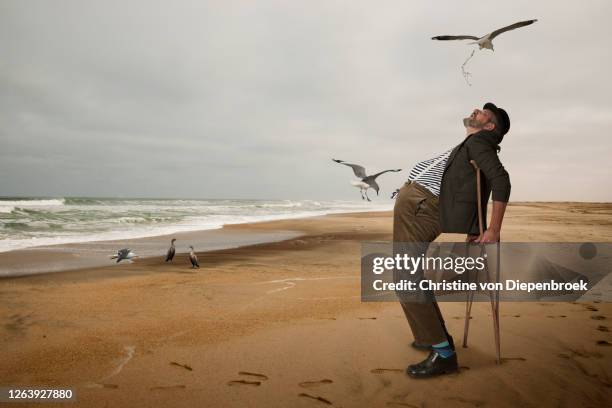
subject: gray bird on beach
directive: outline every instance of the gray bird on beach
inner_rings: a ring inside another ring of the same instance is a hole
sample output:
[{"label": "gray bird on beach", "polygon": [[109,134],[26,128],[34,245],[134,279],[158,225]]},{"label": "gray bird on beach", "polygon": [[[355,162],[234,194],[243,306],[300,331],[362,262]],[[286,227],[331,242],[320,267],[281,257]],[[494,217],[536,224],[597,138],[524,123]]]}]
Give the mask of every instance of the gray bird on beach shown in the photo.
[{"label": "gray bird on beach", "polygon": [[131,262],[133,261],[131,260],[138,257],[132,250],[128,248],[126,248],[118,250],[117,255],[114,255],[109,258],[113,259],[117,259],[116,263],[118,263],[122,261],[123,260],[127,260]]},{"label": "gray bird on beach", "polygon": [[347,163],[345,161],[336,159],[331,159],[335,162],[347,166],[351,167],[355,175],[360,180],[355,180],[351,181],[352,185],[360,189],[361,196],[363,200],[371,201],[367,194],[367,190],[370,188],[374,189],[378,196],[380,188],[375,179],[382,174],[389,172],[398,172],[402,169],[391,169],[380,172],[370,176],[366,175],[366,172],[364,167],[360,165]]},{"label": "gray bird on beach", "polygon": [[200,267],[198,261],[198,259],[194,251],[194,247],[192,246],[190,246],[191,252],[190,250],[189,259],[192,265],[192,269],[194,268],[198,268]]},{"label": "gray bird on beach", "polygon": [[529,25],[530,25],[537,21],[537,19],[533,19],[531,20],[521,21],[502,28],[496,30],[481,37],[474,36],[470,35],[444,35],[432,37],[432,40],[464,40],[468,39],[475,40],[475,42],[469,44],[477,44],[480,50],[484,48],[494,51],[492,40],[499,35],[505,32]]},{"label": "gray bird on beach", "polygon": [[175,256],[175,252],[176,252],[174,243],[176,240],[174,237],[171,241],[171,245],[167,252],[165,262],[172,261],[174,256]]}]

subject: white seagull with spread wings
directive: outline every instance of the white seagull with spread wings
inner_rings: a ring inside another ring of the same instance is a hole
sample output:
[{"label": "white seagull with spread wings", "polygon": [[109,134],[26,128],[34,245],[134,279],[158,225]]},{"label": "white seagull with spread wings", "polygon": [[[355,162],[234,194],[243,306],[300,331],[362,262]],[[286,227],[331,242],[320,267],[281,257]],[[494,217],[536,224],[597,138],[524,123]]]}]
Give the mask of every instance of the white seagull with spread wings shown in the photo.
[{"label": "white seagull with spread wings", "polygon": [[432,37],[432,40],[464,40],[468,39],[475,40],[475,42],[469,44],[478,44],[480,50],[484,48],[494,51],[492,40],[499,35],[507,31],[533,24],[538,19],[533,19],[515,23],[511,25],[498,29],[492,32],[481,37],[474,36],[470,35],[444,35]]},{"label": "white seagull with spread wings", "polygon": [[370,188],[374,189],[378,195],[380,188],[376,182],[375,179],[382,174],[388,172],[398,172],[402,169],[393,169],[382,171],[371,176],[367,176],[364,167],[360,165],[347,163],[342,160],[332,159],[335,162],[348,166],[352,168],[355,175],[360,180],[355,180],[351,181],[352,185],[360,189],[361,197],[365,200],[371,201],[367,194],[367,190]]},{"label": "white seagull with spread wings", "polygon": [[110,259],[117,259],[116,263],[118,263],[122,261],[122,260],[126,260],[130,262],[131,263],[133,259],[138,258],[138,257],[130,248],[119,249],[116,255],[110,256]]}]

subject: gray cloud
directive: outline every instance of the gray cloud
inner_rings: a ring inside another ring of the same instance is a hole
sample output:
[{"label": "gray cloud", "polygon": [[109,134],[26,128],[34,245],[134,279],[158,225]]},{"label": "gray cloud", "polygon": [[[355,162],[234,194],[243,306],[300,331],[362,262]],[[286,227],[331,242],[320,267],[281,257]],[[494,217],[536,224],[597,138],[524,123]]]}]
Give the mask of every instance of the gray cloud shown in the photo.
[{"label": "gray cloud", "polygon": [[[606,0],[583,3],[537,2],[415,2],[393,1],[383,3],[318,1],[303,3],[279,1],[160,2],[4,1],[0,6],[0,144],[0,195],[93,195],[273,198],[356,198],[358,193],[346,183],[352,174],[330,161],[331,156],[362,163],[373,170],[399,166],[407,170],[380,179],[384,195],[402,183],[414,162],[436,155],[462,140],[461,117],[490,99],[509,110],[513,129],[503,142],[502,159],[512,176],[513,200],[612,200],[609,187],[612,113],[610,70],[611,52],[606,40],[612,35],[607,19],[612,9]],[[480,34],[527,17],[541,20],[534,25],[496,38],[496,52],[479,51],[470,62],[473,86],[467,87],[458,68],[472,50],[468,45],[432,42],[431,35],[459,33]]]}]

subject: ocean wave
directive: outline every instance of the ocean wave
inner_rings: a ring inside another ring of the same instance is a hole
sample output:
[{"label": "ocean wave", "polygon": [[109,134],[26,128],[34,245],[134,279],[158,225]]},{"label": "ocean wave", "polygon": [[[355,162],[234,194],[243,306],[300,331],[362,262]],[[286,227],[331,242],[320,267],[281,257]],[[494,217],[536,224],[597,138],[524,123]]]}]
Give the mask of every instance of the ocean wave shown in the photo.
[{"label": "ocean wave", "polygon": [[0,205],[0,213],[4,213],[9,214],[16,208],[13,206],[8,206]]},{"label": "ocean wave", "polygon": [[69,198],[65,198],[65,204],[68,205],[103,205],[108,201],[103,199],[89,198],[67,197]]},{"label": "ocean wave", "polygon": [[55,199],[10,199],[0,200],[0,252],[37,246],[137,238],[157,236],[187,231],[207,230],[220,228],[224,225],[317,216],[326,214],[359,211],[377,211],[391,209],[391,203],[371,203],[352,201],[268,200],[129,199],[77,198]]},{"label": "ocean wave", "polygon": [[254,205],[254,207],[261,208],[292,208],[301,207],[304,205],[300,202],[296,202],[286,201],[288,202],[276,203],[268,203],[258,204]]},{"label": "ocean wave", "polygon": [[58,198],[56,199],[22,199],[16,200],[0,199],[0,208],[5,207],[25,207],[48,206],[61,206],[65,205],[65,198]]},{"label": "ocean wave", "polygon": [[64,206],[65,204],[65,199],[61,198],[56,199],[0,199],[0,214],[10,214],[21,209]]}]

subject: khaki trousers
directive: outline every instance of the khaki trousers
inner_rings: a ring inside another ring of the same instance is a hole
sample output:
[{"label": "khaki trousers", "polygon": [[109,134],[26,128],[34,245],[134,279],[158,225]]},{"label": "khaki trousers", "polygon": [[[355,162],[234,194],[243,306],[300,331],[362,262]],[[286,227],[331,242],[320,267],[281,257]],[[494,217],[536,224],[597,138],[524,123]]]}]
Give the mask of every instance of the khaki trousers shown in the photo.
[{"label": "khaki trousers", "polygon": [[[395,201],[393,224],[393,236],[394,246],[404,244],[409,247],[411,243],[424,243],[420,248],[425,251],[429,243],[435,240],[441,233],[439,217],[439,205],[438,198],[424,187],[417,183],[408,181],[400,190]],[[447,341],[448,337],[444,322],[433,292],[429,291],[421,298],[427,301],[411,301],[399,296],[401,306],[413,333],[415,341],[420,344],[432,345]]]}]

